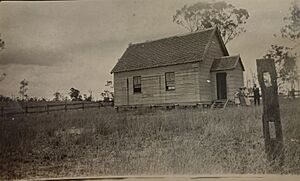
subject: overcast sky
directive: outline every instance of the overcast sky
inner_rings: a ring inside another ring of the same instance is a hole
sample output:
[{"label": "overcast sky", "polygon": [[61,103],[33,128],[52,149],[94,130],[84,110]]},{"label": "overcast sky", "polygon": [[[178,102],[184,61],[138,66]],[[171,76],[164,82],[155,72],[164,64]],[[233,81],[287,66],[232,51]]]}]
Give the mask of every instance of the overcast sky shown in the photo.
[{"label": "overcast sky", "polygon": [[[99,97],[100,93],[105,87],[106,80],[112,80],[111,70],[123,53],[130,42],[141,42],[147,40],[157,39],[187,32],[186,30],[172,22],[172,18],[176,10],[187,4],[192,4],[200,0],[99,0],[93,1],[40,2],[0,2],[0,29],[1,37],[5,40],[6,48],[0,52],[0,74],[6,73],[7,77],[0,83],[0,95],[18,95],[19,83],[24,78],[29,81],[29,96],[52,98],[55,90],[66,94],[71,87],[77,88],[83,93],[87,93],[90,88],[96,97]],[[280,28],[283,24],[283,17],[288,15],[288,11],[292,0],[226,0],[237,7],[247,9],[250,15],[246,28],[246,32],[226,45],[230,54],[240,54],[246,69],[245,75],[249,76],[249,71],[255,71],[255,60],[262,57],[271,45],[283,41],[278,38],[274,38],[273,34],[278,33]]]}]

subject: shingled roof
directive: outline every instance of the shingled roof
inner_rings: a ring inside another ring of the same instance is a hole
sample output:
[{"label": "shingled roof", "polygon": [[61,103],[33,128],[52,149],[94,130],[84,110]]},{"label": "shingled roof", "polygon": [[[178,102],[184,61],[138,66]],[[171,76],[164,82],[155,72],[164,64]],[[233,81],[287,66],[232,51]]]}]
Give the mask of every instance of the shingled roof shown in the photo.
[{"label": "shingled roof", "polygon": [[[218,38],[220,38],[217,28],[211,28],[209,29],[183,35],[169,37],[158,40],[130,45],[119,60],[111,72],[113,73],[127,71],[143,69],[163,66],[194,62],[202,60],[205,53],[206,48],[211,40],[214,33],[218,34]],[[224,51],[228,53],[224,45]]]},{"label": "shingled roof", "polygon": [[230,70],[236,68],[237,64],[240,63],[242,67],[242,68],[244,72],[244,67],[241,61],[240,55],[236,55],[234,56],[227,56],[216,58],[215,58],[211,68],[211,71],[215,71]]}]

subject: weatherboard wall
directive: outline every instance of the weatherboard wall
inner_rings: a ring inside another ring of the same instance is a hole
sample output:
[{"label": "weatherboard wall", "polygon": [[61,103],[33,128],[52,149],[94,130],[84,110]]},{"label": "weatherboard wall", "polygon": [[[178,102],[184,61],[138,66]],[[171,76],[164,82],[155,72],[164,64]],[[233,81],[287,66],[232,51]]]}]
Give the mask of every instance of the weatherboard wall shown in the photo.
[{"label": "weatherboard wall", "polygon": [[236,67],[236,68],[230,71],[228,71],[227,80],[228,87],[227,90],[228,94],[228,98],[232,99],[234,98],[234,94],[240,87],[244,87],[244,83],[243,70],[241,65],[239,61]]},{"label": "weatherboard wall", "polygon": [[[116,106],[137,105],[143,105],[166,104],[180,104],[195,103],[200,102],[199,81],[199,62],[191,63],[183,64],[161,67],[123,72],[114,73],[114,81],[115,103]],[[165,72],[175,72],[175,90],[171,90],[167,91],[165,85]],[[141,85],[142,89],[141,93],[133,93],[133,76],[141,76]],[[128,87],[127,84],[127,79],[128,81]]]}]

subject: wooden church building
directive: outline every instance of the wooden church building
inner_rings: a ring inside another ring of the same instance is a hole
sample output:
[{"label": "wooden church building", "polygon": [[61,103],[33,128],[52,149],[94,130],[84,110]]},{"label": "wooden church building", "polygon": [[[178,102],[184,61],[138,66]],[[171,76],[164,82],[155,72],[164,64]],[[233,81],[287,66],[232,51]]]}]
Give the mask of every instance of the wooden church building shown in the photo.
[{"label": "wooden church building", "polygon": [[244,85],[243,73],[244,69],[241,59],[239,55],[230,56],[228,52],[217,28],[211,28],[205,30],[161,39],[142,43],[133,44],[128,47],[111,72],[114,74],[114,82],[115,106],[164,105],[176,104],[181,105],[209,104],[216,100],[225,100],[232,99],[236,90]]}]

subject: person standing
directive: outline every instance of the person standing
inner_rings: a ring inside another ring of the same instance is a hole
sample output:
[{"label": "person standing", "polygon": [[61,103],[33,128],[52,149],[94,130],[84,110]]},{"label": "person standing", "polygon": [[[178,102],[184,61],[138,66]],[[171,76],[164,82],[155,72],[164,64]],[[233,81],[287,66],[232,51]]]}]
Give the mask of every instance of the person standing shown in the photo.
[{"label": "person standing", "polygon": [[244,97],[246,106],[250,106],[251,104],[250,100],[248,96],[249,96],[249,92],[247,88],[245,86],[243,90],[244,92]]},{"label": "person standing", "polygon": [[256,85],[255,83],[253,88],[254,100],[254,104],[259,106],[260,104],[260,96],[259,89]]},{"label": "person standing", "polygon": [[234,95],[234,101],[236,106],[239,107],[241,102],[240,101],[240,92],[241,91],[237,90]]},{"label": "person standing", "polygon": [[241,87],[239,89],[239,94],[240,104],[241,106],[245,106],[246,105],[245,100],[245,94],[244,89],[245,88]]}]

